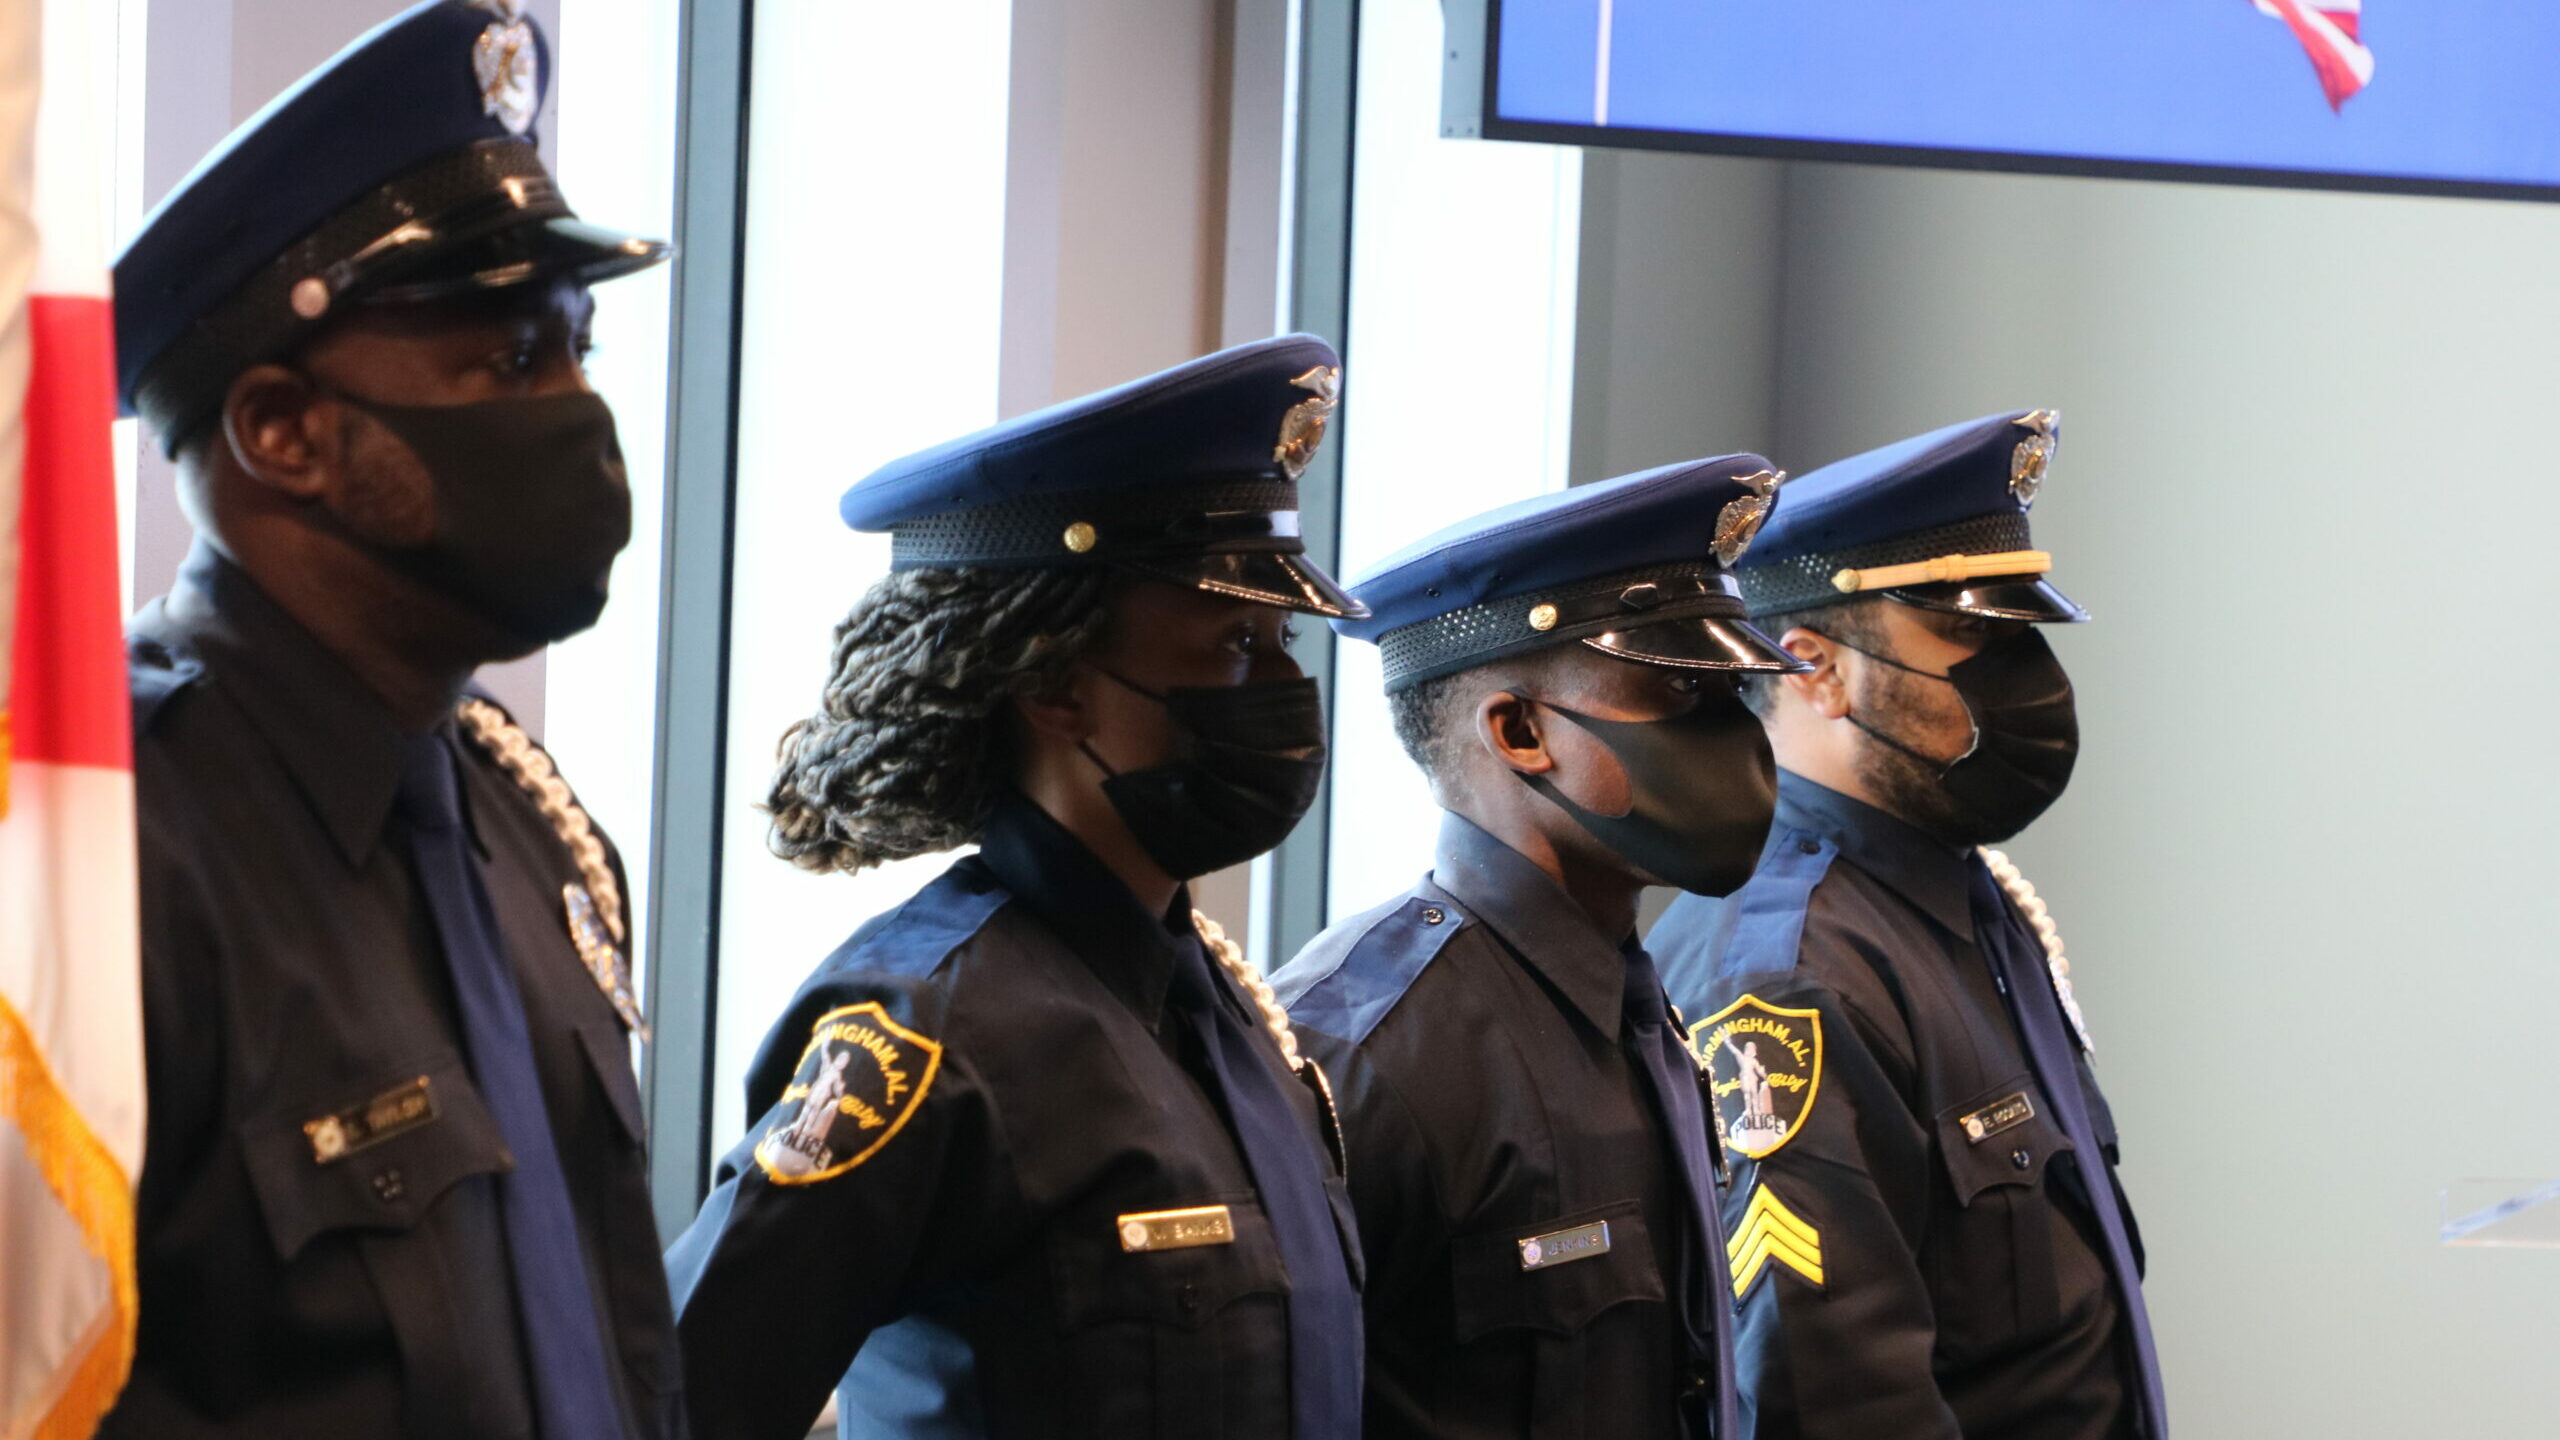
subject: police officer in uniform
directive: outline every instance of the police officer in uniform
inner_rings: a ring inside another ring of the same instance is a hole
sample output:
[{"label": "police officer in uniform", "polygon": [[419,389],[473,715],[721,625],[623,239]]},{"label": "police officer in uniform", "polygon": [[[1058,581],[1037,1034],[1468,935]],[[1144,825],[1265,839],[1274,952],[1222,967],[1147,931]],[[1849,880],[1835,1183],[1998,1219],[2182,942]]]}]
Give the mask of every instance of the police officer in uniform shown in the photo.
[{"label": "police officer in uniform", "polygon": [[1801,478],[1741,570],[1753,616],[1810,667],[1754,687],[1781,766],[1777,820],[1753,880],[1727,901],[1677,900],[1649,936],[1712,1076],[1737,1180],[1727,1196],[1746,1408],[1763,1440],[1877,1436],[2159,1440],[2165,1433],[2159,1374],[2140,1289],[2141,1245],[2115,1171],[2118,1135],[2094,1076],[2058,933],[2015,867],[1986,849],[2030,824],[2063,790],[2078,747],[2072,688],[2037,626],[2087,618],[2046,579],[2050,557],[2031,548],[2027,517],[2058,444],[2059,418],[2044,410],[1985,416],[1841,462]]},{"label": "police officer in uniform", "polygon": [[1333,411],[1340,367],[1321,339],[1294,335],[1240,347],[893,462],[846,492],[844,521],[892,537],[893,568],[841,625],[822,705],[786,735],[769,805],[776,851],[814,871],[978,845],[905,905],[864,925],[819,967],[772,1029],[746,1081],[752,1124],[695,1224],[670,1252],[699,1432],[798,1440],[837,1380],[846,1436],[1352,1438],[1359,1425],[1358,1257],[1324,1083],[1238,951],[1191,909],[1185,882],[1276,846],[1316,795],[1325,755],[1322,702],[1285,651],[1289,616],[1364,613],[1301,554],[1295,486]]},{"label": "police officer in uniform", "polygon": [[1747,879],[1772,815],[1774,769],[1765,737],[1737,691],[1741,675],[1802,668],[1748,625],[1728,565],[1745,550],[1784,478],[1758,455],[1735,455],[1668,467],[1499,509],[1419,541],[1352,586],[1373,613],[1336,628],[1380,647],[1397,733],[1446,811],[1431,872],[1407,894],[1327,930],[1273,980],[1311,1053],[1334,1075],[1351,1145],[1350,1177],[1369,1271],[1371,1437],[1733,1437],[1731,1331],[1716,1199],[1721,1170],[1695,1066],[1635,927],[1640,890],[1661,882],[1721,894]]},{"label": "police officer in uniform", "polygon": [[684,1433],[672,1318],[646,1187],[619,862],[537,746],[466,682],[477,665],[522,655],[593,622],[630,517],[611,415],[581,376],[591,283],[657,263],[666,247],[578,222],[542,169],[532,129],[547,69],[543,36],[507,2],[434,0],[366,35],[235,135],[169,197],[114,267],[121,396],[179,462],[183,500],[200,533],[175,587],[132,625],[149,1127],[138,1209],[139,1352],[106,1436],[524,1437],[632,1440]]}]

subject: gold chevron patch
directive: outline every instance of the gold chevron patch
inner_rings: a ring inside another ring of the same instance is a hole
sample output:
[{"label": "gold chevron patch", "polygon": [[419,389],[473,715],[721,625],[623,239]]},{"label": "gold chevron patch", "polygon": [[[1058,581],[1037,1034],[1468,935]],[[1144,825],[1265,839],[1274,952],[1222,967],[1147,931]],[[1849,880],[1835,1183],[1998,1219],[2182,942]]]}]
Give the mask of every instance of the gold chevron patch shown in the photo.
[{"label": "gold chevron patch", "polygon": [[1820,1239],[1817,1230],[1788,1208],[1765,1183],[1757,1187],[1727,1245],[1735,1297],[1739,1299],[1773,1261],[1789,1268],[1814,1287],[1823,1287],[1824,1279]]}]

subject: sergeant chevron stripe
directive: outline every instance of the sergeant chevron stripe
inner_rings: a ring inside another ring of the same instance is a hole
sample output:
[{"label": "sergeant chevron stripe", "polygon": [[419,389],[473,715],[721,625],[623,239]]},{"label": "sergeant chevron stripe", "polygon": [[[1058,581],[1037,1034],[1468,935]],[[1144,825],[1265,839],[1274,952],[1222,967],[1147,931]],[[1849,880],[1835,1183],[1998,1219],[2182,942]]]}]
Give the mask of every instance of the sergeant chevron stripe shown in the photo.
[{"label": "sergeant chevron stripe", "polygon": [[1825,1284],[1819,1233],[1778,1199],[1765,1183],[1757,1188],[1727,1245],[1735,1297],[1743,1296],[1772,1260],[1785,1265],[1815,1287]]}]

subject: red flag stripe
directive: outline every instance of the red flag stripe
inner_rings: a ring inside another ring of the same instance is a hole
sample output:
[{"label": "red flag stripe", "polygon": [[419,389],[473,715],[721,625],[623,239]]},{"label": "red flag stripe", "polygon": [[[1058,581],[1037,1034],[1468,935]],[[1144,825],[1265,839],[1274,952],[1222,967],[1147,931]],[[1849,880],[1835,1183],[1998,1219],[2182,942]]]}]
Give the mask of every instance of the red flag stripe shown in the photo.
[{"label": "red flag stripe", "polygon": [[119,554],[112,447],[112,321],[109,301],[87,297],[36,296],[28,302],[33,361],[25,409],[26,435],[17,629],[10,694],[15,747],[19,760],[130,769],[130,714],[117,599]]}]

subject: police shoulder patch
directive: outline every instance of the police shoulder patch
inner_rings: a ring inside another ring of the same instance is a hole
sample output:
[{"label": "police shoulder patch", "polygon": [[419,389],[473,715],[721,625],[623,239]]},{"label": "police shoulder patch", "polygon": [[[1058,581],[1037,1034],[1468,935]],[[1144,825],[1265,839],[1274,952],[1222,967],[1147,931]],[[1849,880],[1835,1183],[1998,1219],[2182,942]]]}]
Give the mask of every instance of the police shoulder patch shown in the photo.
[{"label": "police shoulder patch", "polygon": [[1728,1148],[1756,1161],[1779,1150],[1801,1130],[1817,1097],[1822,1069],[1821,1017],[1817,1010],[1778,1007],[1746,994],[1724,1009],[1688,1028],[1691,1050],[1710,1075],[1718,1133]]},{"label": "police shoulder patch", "polygon": [[761,1170],[776,1184],[807,1184],[839,1176],[874,1157],[912,1118],[937,1075],[943,1046],[890,1018],[882,1004],[874,1001],[830,1009],[819,1017],[774,1117],[754,1153]]}]

